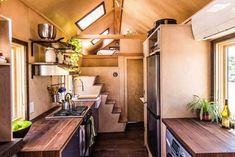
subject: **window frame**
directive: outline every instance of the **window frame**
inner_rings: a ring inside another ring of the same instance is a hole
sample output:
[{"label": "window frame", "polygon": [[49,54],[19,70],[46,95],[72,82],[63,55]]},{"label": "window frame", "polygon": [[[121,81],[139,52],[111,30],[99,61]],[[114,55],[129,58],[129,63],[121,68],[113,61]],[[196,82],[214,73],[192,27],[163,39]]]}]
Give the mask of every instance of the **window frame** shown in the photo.
[{"label": "window frame", "polygon": [[[110,29],[108,28],[106,29],[101,33],[100,34],[101,36],[104,32],[108,31],[108,35],[110,33]],[[98,40],[95,44],[94,41],[95,40],[97,39],[93,39],[89,42],[93,43],[91,44],[94,45],[98,43],[99,42]]]},{"label": "window frame", "polygon": [[[213,96],[214,100],[221,104],[220,109],[221,111],[223,106],[223,105],[228,93],[227,85],[227,56],[226,58],[227,48],[234,45],[235,45],[235,33],[228,35],[211,41],[211,95]],[[217,54],[220,52],[221,53],[222,50],[223,54]]]},{"label": "window frame", "polygon": [[[82,31],[86,30],[88,28],[100,19],[104,16],[105,16],[106,12],[105,2],[104,1],[99,4],[93,9],[86,14],[77,21],[75,23],[76,26]],[[101,6],[103,5],[104,10],[104,14],[94,21],[88,26],[84,29],[82,29],[78,23],[90,14],[94,11]]]},{"label": "window frame", "polygon": [[26,56],[25,61],[26,67],[25,71],[26,69],[25,73],[26,71],[25,75],[27,76],[25,76],[26,80],[26,99],[25,114],[25,120],[29,120],[30,116],[29,109],[29,76],[30,78],[29,73],[29,65],[28,67],[29,59],[29,49],[28,42],[23,41],[13,37],[12,39],[12,43],[18,44],[24,46],[25,50],[25,58]]}]

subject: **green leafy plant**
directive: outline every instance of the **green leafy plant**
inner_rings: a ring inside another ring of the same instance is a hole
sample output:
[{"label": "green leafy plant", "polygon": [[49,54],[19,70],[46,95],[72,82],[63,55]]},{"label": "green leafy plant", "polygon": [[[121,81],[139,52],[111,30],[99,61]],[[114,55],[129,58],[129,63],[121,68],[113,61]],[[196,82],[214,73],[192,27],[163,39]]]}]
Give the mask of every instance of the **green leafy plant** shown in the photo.
[{"label": "green leafy plant", "polygon": [[69,47],[71,47],[74,52],[71,56],[71,60],[72,66],[77,66],[78,64],[79,58],[82,57],[82,45],[80,40],[78,39],[72,38],[68,40],[66,41],[68,42],[66,42]]},{"label": "green leafy plant", "polygon": [[199,96],[195,95],[194,94],[193,99],[190,103],[187,104],[188,111],[189,110],[194,113],[196,113],[200,120],[209,120],[218,122],[220,117],[219,111],[219,107],[218,103],[212,101],[208,101],[208,100],[204,98],[200,98]]}]

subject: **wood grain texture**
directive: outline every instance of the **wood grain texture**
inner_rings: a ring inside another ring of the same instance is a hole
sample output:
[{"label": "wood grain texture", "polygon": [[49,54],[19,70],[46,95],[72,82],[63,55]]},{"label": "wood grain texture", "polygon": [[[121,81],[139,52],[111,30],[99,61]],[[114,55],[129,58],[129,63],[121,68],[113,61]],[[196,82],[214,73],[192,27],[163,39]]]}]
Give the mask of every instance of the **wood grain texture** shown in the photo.
[{"label": "wood grain texture", "polygon": [[[12,119],[11,115],[12,111],[12,79],[11,75],[12,67],[11,65],[8,66],[0,65],[0,109],[1,107],[0,114],[0,141],[3,142],[7,142],[12,140],[11,123]],[[1,16],[0,25],[0,49],[5,57],[7,58],[8,62],[11,62],[11,48],[10,46],[11,38],[10,34],[11,30],[10,22],[6,19],[2,17]]]},{"label": "wood grain texture", "polygon": [[213,0],[189,0],[191,1],[185,0],[143,0],[127,0],[125,1],[124,2],[124,6],[121,30],[122,33],[127,33],[128,31],[133,32],[142,33],[146,33],[149,29],[153,27],[153,23],[157,20],[161,19],[162,18],[172,18],[176,19],[179,24],[191,16],[198,11],[207,4]]},{"label": "wood grain texture", "polygon": [[23,139],[14,139],[10,142],[1,142],[0,145],[0,157],[11,157],[16,154],[18,153],[23,146],[24,144]]},{"label": "wood grain texture", "polygon": [[106,133],[100,134],[97,136],[93,154],[93,157],[148,157],[145,146],[144,145],[144,132],[143,123],[137,123],[135,124],[127,124],[127,127],[125,132],[121,133]]},{"label": "wood grain texture", "polygon": [[143,97],[143,59],[127,59],[127,107],[127,113],[128,121],[135,121],[139,122],[144,120],[143,110],[144,111],[143,105],[140,99],[138,98]]},{"label": "wood grain texture", "polygon": [[[25,145],[19,154],[19,157],[50,157],[59,157],[60,153],[63,149],[74,133],[78,128],[82,122],[82,118],[69,118],[53,120],[47,120],[43,118],[33,123],[33,124],[28,133],[24,139],[26,143]],[[89,108],[95,103],[93,102],[84,102],[83,105],[89,106]]]},{"label": "wood grain texture", "polygon": [[163,122],[166,126],[180,142],[194,157],[235,157],[235,131],[229,131],[225,129],[222,129],[220,126],[213,123],[208,122],[204,122],[196,120],[197,119],[183,118],[179,119],[175,118],[176,119],[163,119]]}]

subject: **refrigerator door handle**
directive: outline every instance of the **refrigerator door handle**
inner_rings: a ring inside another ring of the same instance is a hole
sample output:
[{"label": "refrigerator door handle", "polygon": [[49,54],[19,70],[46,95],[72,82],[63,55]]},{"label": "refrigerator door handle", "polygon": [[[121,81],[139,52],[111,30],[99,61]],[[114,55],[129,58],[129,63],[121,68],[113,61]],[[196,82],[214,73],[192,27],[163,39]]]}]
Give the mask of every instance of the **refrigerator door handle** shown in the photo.
[{"label": "refrigerator door handle", "polygon": [[160,115],[155,115],[147,106],[147,110],[152,114],[152,117],[153,115],[155,119],[159,120],[161,118]]}]

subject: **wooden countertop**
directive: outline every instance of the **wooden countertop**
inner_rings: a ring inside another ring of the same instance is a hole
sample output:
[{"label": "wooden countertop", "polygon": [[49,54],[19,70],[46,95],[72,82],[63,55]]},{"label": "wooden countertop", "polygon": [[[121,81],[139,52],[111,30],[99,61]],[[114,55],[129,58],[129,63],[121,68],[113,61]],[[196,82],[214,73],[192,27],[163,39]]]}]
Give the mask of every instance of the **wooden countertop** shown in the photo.
[{"label": "wooden countertop", "polygon": [[233,130],[227,130],[222,128],[218,125],[214,123],[208,122],[204,122],[194,119],[188,118],[184,118],[178,119],[163,119],[163,122],[170,131],[179,141],[193,156],[198,157],[235,157],[235,131]]},{"label": "wooden countertop", "polygon": [[21,139],[17,138],[19,139],[14,139],[10,142],[0,142],[0,157],[11,157],[16,154],[19,152],[17,151],[20,151],[24,144],[23,139]]},{"label": "wooden countertop", "polygon": [[[29,131],[24,140],[26,143],[22,150],[21,151],[20,156],[25,156],[21,154],[24,154],[28,152],[58,152],[62,150],[74,133],[78,128],[82,122],[82,118],[70,118],[52,119],[48,119],[42,118],[33,123]],[[95,103],[93,102],[83,102],[83,105],[90,107]]]}]

